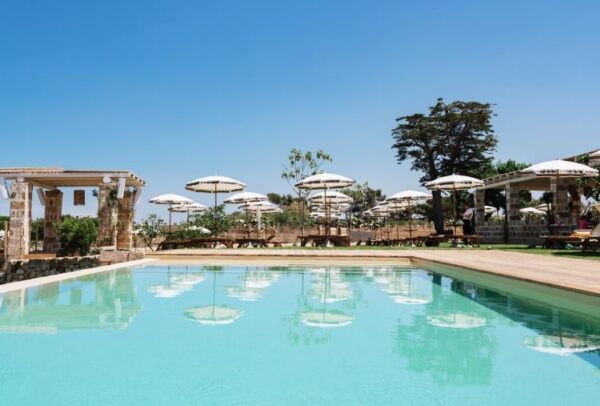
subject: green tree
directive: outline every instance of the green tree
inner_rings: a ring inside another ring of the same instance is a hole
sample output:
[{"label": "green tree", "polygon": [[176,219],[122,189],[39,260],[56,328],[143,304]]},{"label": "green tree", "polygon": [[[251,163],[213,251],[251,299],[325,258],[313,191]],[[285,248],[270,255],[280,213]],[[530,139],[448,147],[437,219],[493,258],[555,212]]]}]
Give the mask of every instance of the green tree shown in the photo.
[{"label": "green tree", "polygon": [[[492,154],[498,142],[491,123],[493,112],[491,104],[472,101],[455,101],[448,104],[441,97],[430,109],[428,114],[418,113],[397,118],[397,125],[392,131],[394,142],[391,148],[395,149],[397,162],[401,164],[409,159],[412,163],[411,169],[424,173],[420,180],[422,184],[442,176],[450,175],[454,173],[482,178],[482,169],[489,168],[493,159]],[[442,197],[440,191],[433,191],[433,207],[434,221],[437,232],[443,231]]]},{"label": "green tree", "polygon": [[0,230],[4,230],[5,226],[6,225],[4,224],[9,222],[9,218],[8,216],[4,216],[0,215]]},{"label": "green tree", "polygon": [[[510,159],[506,161],[497,161],[484,171],[482,178],[485,178],[518,171],[522,170],[530,166],[531,164],[515,161]],[[485,194],[485,204],[498,208],[506,208],[506,196],[504,190],[496,189],[486,189]],[[521,207],[525,206],[527,201],[531,200],[531,194],[527,191],[521,191],[520,193]]]},{"label": "green tree", "polygon": [[226,214],[224,205],[219,205],[215,208],[211,208],[201,213],[195,214],[190,217],[190,223],[195,226],[206,228],[211,231],[211,235],[218,236],[227,233],[235,224],[240,217],[240,213],[235,213],[231,215]]},{"label": "green tree", "polygon": [[298,201],[298,199],[289,194],[286,195],[274,193],[267,193],[267,198],[268,196],[269,201],[279,206],[284,207],[293,204],[293,202]]},{"label": "green tree", "polygon": [[[600,201],[600,175],[594,178],[581,177],[577,181],[577,185],[582,188],[584,196],[587,198],[592,197],[595,201]],[[591,165],[590,158],[588,153],[578,156],[576,159],[577,162],[587,165]],[[600,164],[595,164],[596,169],[600,169]]]},{"label": "green tree", "polygon": [[56,225],[60,238],[62,255],[87,255],[98,234],[98,219],[90,217],[75,217],[68,215],[62,217],[60,224]]},{"label": "green tree", "polygon": [[374,189],[369,186],[367,181],[362,184],[357,183],[353,187],[341,190],[343,193],[351,197],[353,200],[350,211],[352,216],[352,225],[359,226],[365,223],[365,219],[363,213],[374,206],[379,202],[385,200],[386,196],[383,194],[381,189]]},{"label": "green tree", "polygon": [[310,191],[299,189],[294,185],[305,177],[319,173],[324,162],[333,162],[330,155],[321,150],[314,152],[308,151],[304,152],[293,147],[288,157],[288,164],[284,166],[281,176],[285,179],[296,194],[301,203],[301,234],[304,235],[305,216],[306,198]]},{"label": "green tree", "polygon": [[135,228],[137,232],[137,235],[141,236],[147,246],[152,250],[153,250],[152,244],[154,240],[162,235],[162,228],[165,224],[165,221],[156,214],[152,213],[142,220]]}]

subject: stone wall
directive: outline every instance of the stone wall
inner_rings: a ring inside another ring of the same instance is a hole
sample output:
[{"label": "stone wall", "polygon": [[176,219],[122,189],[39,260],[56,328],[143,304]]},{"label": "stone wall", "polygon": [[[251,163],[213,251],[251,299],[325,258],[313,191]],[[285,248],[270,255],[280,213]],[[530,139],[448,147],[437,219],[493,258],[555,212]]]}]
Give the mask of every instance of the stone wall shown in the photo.
[{"label": "stone wall", "polygon": [[98,215],[99,225],[96,243],[99,247],[106,246],[112,246],[116,245],[117,228],[118,204],[116,197],[116,186],[112,184],[104,184],[99,187],[98,196]]},{"label": "stone wall", "polygon": [[61,220],[62,212],[63,193],[59,190],[49,190],[45,192],[44,219],[44,233],[43,250],[46,252],[57,252],[60,250],[61,246],[57,228]]},{"label": "stone wall", "polygon": [[83,257],[64,257],[48,259],[15,260],[6,262],[4,269],[0,273],[0,284],[31,279],[46,276],[54,275],[84,269],[96,267],[100,265],[99,256],[85,256]]},{"label": "stone wall", "polygon": [[130,250],[132,246],[134,208],[133,197],[133,192],[129,191],[125,191],[123,198],[118,200],[118,211],[117,234],[117,238],[116,245],[118,250]]},{"label": "stone wall", "polygon": [[31,205],[32,191],[32,185],[26,182],[16,181],[11,184],[10,209],[10,213],[8,243],[6,255],[7,259],[19,259],[29,252],[30,234]]},{"label": "stone wall", "polygon": [[477,228],[476,233],[482,237],[482,243],[493,244],[498,243],[519,244],[533,244],[540,245],[543,241],[542,236],[548,235],[548,225],[537,223],[529,223],[521,221],[508,224],[506,231],[509,237],[505,241],[505,225],[502,223],[491,223],[487,222]]}]

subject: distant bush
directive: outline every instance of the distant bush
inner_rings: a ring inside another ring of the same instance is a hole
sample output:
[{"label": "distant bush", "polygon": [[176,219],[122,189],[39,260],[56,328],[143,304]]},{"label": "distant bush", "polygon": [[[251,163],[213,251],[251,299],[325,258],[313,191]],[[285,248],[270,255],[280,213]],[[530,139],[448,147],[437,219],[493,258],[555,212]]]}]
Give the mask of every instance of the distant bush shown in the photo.
[{"label": "distant bush", "polygon": [[164,220],[159,217],[158,215],[153,213],[154,214],[150,214],[139,223],[135,227],[137,235],[139,235],[150,249],[153,250],[152,245],[154,240],[162,235],[161,227],[165,224]]},{"label": "distant bush", "polygon": [[62,255],[87,255],[98,234],[98,219],[90,217],[74,217],[69,215],[65,215],[57,226],[58,233],[60,237]]}]

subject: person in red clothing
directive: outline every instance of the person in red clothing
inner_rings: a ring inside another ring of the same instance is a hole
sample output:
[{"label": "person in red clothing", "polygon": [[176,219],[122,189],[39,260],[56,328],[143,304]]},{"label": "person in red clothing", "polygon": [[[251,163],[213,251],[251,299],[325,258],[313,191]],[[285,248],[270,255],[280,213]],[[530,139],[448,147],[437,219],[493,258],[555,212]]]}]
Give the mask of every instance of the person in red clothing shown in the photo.
[{"label": "person in red clothing", "polygon": [[578,226],[579,229],[586,229],[589,227],[589,223],[586,216],[582,215],[579,219]]}]

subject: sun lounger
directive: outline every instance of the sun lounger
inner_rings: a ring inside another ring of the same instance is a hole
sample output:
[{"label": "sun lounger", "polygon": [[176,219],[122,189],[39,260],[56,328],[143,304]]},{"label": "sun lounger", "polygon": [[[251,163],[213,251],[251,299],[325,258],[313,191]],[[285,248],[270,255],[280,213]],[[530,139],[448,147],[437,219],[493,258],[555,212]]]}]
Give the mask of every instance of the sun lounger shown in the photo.
[{"label": "sun lounger", "polygon": [[584,229],[579,229],[574,231],[569,235],[555,235],[543,236],[544,240],[544,248],[551,248],[556,247],[563,248],[567,246],[567,244],[578,247],[582,247],[582,249],[590,249],[594,250],[598,248],[597,240],[600,239],[600,223],[593,230]]}]

